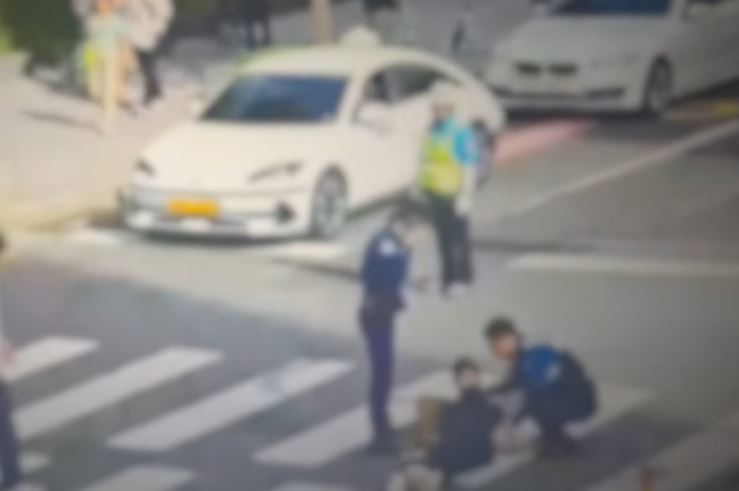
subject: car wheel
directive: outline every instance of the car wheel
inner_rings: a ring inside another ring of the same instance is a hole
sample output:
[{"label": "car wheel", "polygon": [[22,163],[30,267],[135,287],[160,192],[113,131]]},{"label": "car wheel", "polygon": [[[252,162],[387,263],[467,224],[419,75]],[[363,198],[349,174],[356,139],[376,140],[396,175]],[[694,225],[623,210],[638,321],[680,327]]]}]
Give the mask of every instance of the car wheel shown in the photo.
[{"label": "car wheel", "polygon": [[476,123],[474,127],[480,153],[480,161],[477,170],[477,183],[480,187],[487,183],[491,176],[492,172],[496,141],[495,137],[483,123]]},{"label": "car wheel", "polygon": [[643,113],[654,116],[660,116],[668,107],[672,98],[673,88],[673,73],[670,64],[664,60],[657,60],[650,69],[644,89],[642,107]]},{"label": "car wheel", "polygon": [[335,237],[343,228],[346,222],[348,214],[348,193],[345,178],[336,170],[327,172],[321,176],[316,185],[312,202],[311,217],[311,235],[316,238],[325,239]]}]

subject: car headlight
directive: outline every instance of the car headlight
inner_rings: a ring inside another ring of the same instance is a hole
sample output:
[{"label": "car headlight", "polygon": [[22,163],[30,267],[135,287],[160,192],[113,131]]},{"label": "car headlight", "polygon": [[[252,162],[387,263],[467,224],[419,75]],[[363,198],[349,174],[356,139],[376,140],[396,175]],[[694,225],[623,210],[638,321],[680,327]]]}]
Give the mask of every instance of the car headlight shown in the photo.
[{"label": "car headlight", "polygon": [[302,162],[287,162],[281,164],[273,165],[259,170],[250,175],[247,179],[252,183],[256,183],[271,179],[289,177],[293,177],[299,173],[303,166]]}]

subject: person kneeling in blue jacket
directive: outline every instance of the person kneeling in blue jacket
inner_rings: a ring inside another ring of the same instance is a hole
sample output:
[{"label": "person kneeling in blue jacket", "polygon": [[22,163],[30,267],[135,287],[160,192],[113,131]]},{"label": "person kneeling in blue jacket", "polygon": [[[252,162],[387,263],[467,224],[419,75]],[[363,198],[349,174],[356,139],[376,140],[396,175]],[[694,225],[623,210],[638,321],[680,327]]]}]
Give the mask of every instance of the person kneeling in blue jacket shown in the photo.
[{"label": "person kneeling in blue jacket", "polygon": [[543,457],[554,457],[570,455],[577,452],[577,444],[567,431],[567,425],[586,420],[593,416],[597,409],[597,396],[595,386],[580,361],[568,352],[556,349],[547,345],[527,346],[513,321],[502,317],[491,320],[485,331],[491,352],[511,366],[508,376],[502,384],[492,390],[493,395],[517,390],[523,393],[524,404],[518,420],[529,417],[537,424],[541,437],[539,455]]}]

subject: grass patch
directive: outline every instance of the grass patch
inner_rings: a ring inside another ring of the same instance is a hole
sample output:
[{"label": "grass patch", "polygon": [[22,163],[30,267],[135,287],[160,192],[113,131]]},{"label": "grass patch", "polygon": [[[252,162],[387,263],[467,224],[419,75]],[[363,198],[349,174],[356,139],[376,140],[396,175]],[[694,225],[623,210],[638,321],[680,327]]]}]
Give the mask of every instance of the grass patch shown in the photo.
[{"label": "grass patch", "polygon": [[9,34],[0,27],[0,57],[12,51],[12,47],[13,48]]}]

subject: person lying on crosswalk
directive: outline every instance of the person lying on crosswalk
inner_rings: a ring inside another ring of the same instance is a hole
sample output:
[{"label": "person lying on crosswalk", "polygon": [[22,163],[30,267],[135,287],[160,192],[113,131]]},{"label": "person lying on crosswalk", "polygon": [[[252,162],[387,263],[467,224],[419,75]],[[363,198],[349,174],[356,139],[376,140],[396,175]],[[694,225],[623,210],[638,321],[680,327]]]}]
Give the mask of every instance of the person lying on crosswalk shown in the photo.
[{"label": "person lying on crosswalk", "polygon": [[490,392],[492,397],[518,390],[523,394],[523,406],[516,419],[520,421],[529,417],[537,424],[541,437],[539,455],[543,457],[556,457],[577,453],[577,444],[567,432],[568,425],[590,419],[597,411],[597,397],[595,385],[586,372],[581,362],[568,352],[556,349],[547,345],[527,346],[512,320],[501,317],[492,320],[484,331],[492,353],[510,365],[510,371],[506,380]]}]

